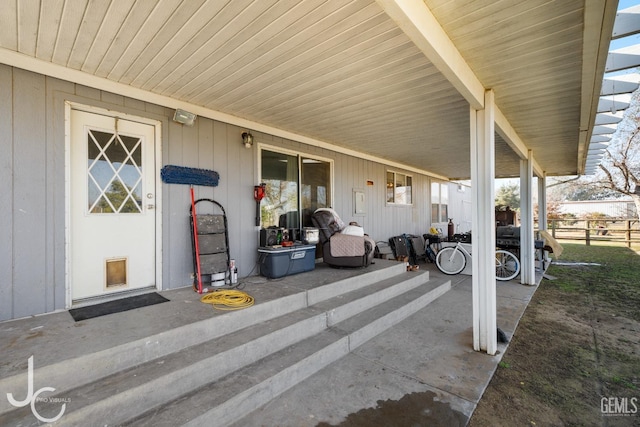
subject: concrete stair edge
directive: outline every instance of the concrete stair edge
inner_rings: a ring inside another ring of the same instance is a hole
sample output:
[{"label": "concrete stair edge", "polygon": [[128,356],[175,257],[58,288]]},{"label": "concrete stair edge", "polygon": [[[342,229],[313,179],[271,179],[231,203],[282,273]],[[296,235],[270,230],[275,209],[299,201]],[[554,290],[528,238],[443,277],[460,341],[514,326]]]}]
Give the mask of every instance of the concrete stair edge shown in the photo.
[{"label": "concrete stair edge", "polygon": [[344,293],[344,289],[348,287],[350,292],[367,286],[373,283],[387,279],[407,271],[404,263],[398,262],[397,264],[380,270],[375,270],[368,273],[340,280],[317,288],[311,289],[307,291],[307,300],[309,306],[316,304],[339,294]]},{"label": "concrete stair edge", "polygon": [[313,375],[323,368],[345,356],[350,352],[348,336],[344,336],[335,342],[290,366],[264,381],[249,388],[183,425],[185,427],[207,427],[211,425],[211,420],[216,418],[216,426],[220,427],[228,425],[238,420],[232,419],[238,412],[247,414],[261,406]]},{"label": "concrete stair edge", "polygon": [[[245,311],[244,316],[237,316],[238,311],[223,314],[146,337],[96,352],[83,355],[34,369],[34,378],[38,378],[38,383],[55,384],[58,393],[84,385],[137,365],[142,364],[220,336],[232,330],[242,329],[253,323],[238,321],[244,318],[251,319]],[[287,308],[287,312],[306,307],[306,298],[303,292],[255,306],[256,310],[251,313],[262,321],[269,320],[258,316],[275,304]],[[24,373],[0,380],[0,389],[24,390]],[[0,415],[16,409],[6,401],[0,400]],[[270,318],[285,314],[277,311]]]},{"label": "concrete stair edge", "polygon": [[[96,397],[89,386],[89,393],[79,393],[87,399],[94,399],[97,403],[90,403],[65,414],[65,422],[79,423],[89,415],[94,417],[102,415],[119,422],[138,416],[140,411],[122,408],[138,408],[143,401],[153,407],[179,397],[190,390],[214,381],[233,371],[255,362],[259,359],[313,335],[331,326],[328,320],[329,316],[337,310],[342,318],[354,316],[365,310],[374,306],[395,295],[401,294],[427,281],[428,274],[415,275],[404,273],[373,284],[389,282],[379,290],[370,294],[353,294],[354,300],[346,301],[338,299],[332,308],[304,307],[300,310],[314,310],[320,314],[310,313],[310,317],[297,321],[289,326],[277,329],[267,335],[259,337],[224,352],[207,358],[199,363],[175,370],[175,364],[173,370],[142,384],[130,386],[111,376],[101,377],[126,389],[121,392],[111,391],[106,387],[106,395]],[[70,396],[75,400],[74,390],[96,383],[100,378],[69,390],[63,390],[58,386],[57,396]],[[207,375],[200,375],[203,367],[212,367],[225,366],[227,370],[216,368],[207,370]],[[181,389],[180,380],[190,378],[188,389]],[[138,365],[152,364],[163,357],[144,361],[139,361]],[[136,376],[135,367],[124,370],[126,375]],[[232,369],[224,360],[233,360],[235,364]],[[248,359],[247,355],[260,354],[260,358]],[[156,368],[152,365],[151,369],[163,369],[163,365]],[[355,292],[348,288],[347,294]],[[225,331],[223,335],[228,335],[230,331]]]},{"label": "concrete stair edge", "polygon": [[451,289],[451,282],[449,280],[444,283],[436,287],[415,300],[394,311],[383,316],[368,325],[350,333],[350,349],[354,350],[366,342],[420,310],[428,305],[447,292]]},{"label": "concrete stair edge", "polygon": [[[396,284],[397,285],[387,287],[379,291],[349,302],[327,312],[328,318],[328,325],[332,326],[352,316],[370,308],[396,296],[415,288],[429,281],[429,272],[417,274],[407,274],[405,280]],[[384,279],[391,280],[394,278]],[[321,304],[316,305],[321,307]]]},{"label": "concrete stair edge", "polygon": [[[278,341],[277,346],[272,346],[269,352],[273,353],[294,344],[302,339],[312,336],[326,329],[326,313],[321,313],[306,319],[295,323],[289,327],[274,331],[270,334],[231,349],[204,359],[196,364],[189,365],[144,383],[88,405],[65,415],[64,421],[80,425],[86,419],[108,419],[116,425],[138,416],[148,410],[140,411],[140,405],[144,404],[153,408],[180,397],[195,389],[215,381],[240,369],[256,362],[269,354],[260,353],[255,347],[266,347],[268,341]],[[212,370],[212,366],[224,368]],[[297,338],[286,340],[287,336]]]},{"label": "concrete stair edge", "polygon": [[[404,270],[403,263],[398,265],[371,271],[363,274],[290,295],[253,306],[250,311],[236,311],[205,319],[107,349],[35,368],[33,372],[39,383],[48,384],[55,384],[58,392],[72,389],[108,376],[120,371],[170,354],[190,346],[199,344],[235,330],[239,330],[252,324],[268,320],[311,305],[318,302],[318,295],[322,301],[336,295],[353,291],[354,287],[351,281],[357,278],[355,288],[362,288],[386,278],[390,278]],[[14,390],[19,395],[24,389],[24,374],[18,374],[13,376],[0,379],[0,389]],[[16,409],[5,400],[0,400],[0,415]]]},{"label": "concrete stair edge", "polygon": [[[312,336],[330,327],[337,322],[330,322],[336,311],[340,313],[339,317],[343,319],[354,317],[367,309],[372,308],[386,300],[402,294],[428,282],[428,273],[419,275],[395,276],[385,280],[393,283],[395,279],[402,279],[374,293],[345,303],[333,309],[325,308],[319,313],[284,328],[280,329],[219,354],[204,359],[196,365],[191,365],[119,393],[105,398],[70,413],[65,418],[66,422],[80,422],[90,416],[108,415],[110,419],[117,423],[124,422],[142,414],[137,409],[142,402],[155,407],[178,398],[193,389],[201,387],[235,371],[256,362],[260,359]],[[217,370],[207,375],[199,374],[209,366],[225,366],[224,370]],[[158,393],[150,394],[154,390],[170,390],[170,395]],[[189,380],[188,389],[181,389],[180,385],[185,379]],[[235,360],[233,366],[224,365],[224,360]],[[259,358],[249,359],[246,355],[260,354]],[[270,342],[277,342],[277,345],[269,345]]]},{"label": "concrete stair edge", "polygon": [[[413,301],[408,308],[401,307],[381,317],[381,320],[365,325],[340,338],[334,343],[301,360],[263,381],[239,393],[217,406],[199,415],[184,425],[189,427],[210,426],[212,418],[216,420],[216,427],[227,426],[239,420],[231,419],[229,414],[242,413],[248,414],[262,406],[268,402],[354,350],[365,342],[399,323],[419,310],[425,307],[451,289],[451,281],[447,281],[426,292],[422,297]],[[345,333],[343,329],[339,333]]]}]

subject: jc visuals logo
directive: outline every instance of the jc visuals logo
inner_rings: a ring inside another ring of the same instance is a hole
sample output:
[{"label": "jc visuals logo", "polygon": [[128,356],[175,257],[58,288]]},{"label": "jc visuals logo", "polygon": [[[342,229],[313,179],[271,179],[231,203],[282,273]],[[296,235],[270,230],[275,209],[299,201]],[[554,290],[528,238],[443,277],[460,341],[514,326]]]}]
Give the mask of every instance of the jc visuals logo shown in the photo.
[{"label": "jc visuals logo", "polygon": [[63,415],[66,408],[66,403],[63,403],[60,411],[57,416],[50,418],[46,418],[40,415],[37,410],[35,404],[37,402],[66,402],[68,399],[63,399],[40,397],[41,394],[45,392],[54,392],[56,388],[50,387],[44,387],[38,390],[34,394],[33,387],[33,355],[28,360],[27,396],[24,400],[19,401],[14,398],[13,393],[7,393],[7,398],[10,404],[16,407],[24,407],[30,404],[33,415],[40,421],[46,423],[52,423],[60,419]]}]

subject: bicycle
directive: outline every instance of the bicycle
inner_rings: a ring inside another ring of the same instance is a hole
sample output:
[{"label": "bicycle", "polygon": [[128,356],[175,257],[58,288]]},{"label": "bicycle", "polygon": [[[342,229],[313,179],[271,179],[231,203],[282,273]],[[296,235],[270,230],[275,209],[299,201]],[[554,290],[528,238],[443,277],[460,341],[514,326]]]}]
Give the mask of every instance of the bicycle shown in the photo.
[{"label": "bicycle", "polygon": [[437,253],[441,248],[441,238],[439,233],[435,233],[436,229],[431,229],[435,232],[423,234],[423,238],[425,242],[425,251],[426,259],[430,262],[436,264],[436,259]]},{"label": "bicycle", "polygon": [[[441,272],[448,275],[456,275],[463,271],[466,266],[466,260],[465,253],[470,259],[472,256],[459,241],[454,247],[446,247],[439,250],[436,256],[436,265]],[[514,254],[508,251],[498,249],[495,254],[496,272],[496,280],[506,281],[514,278],[520,273],[520,262]]]}]

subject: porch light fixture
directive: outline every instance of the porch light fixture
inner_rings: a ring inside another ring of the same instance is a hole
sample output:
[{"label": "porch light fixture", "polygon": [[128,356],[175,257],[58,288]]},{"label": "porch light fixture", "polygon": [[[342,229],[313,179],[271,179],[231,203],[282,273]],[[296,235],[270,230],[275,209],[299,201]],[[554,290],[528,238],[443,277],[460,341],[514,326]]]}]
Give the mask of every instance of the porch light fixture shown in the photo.
[{"label": "porch light fixture", "polygon": [[243,145],[247,148],[251,148],[253,144],[253,137],[251,133],[249,132],[243,132],[241,136],[242,136],[242,141]]},{"label": "porch light fixture", "polygon": [[187,126],[193,126],[194,123],[197,116],[193,113],[180,109],[176,109],[173,119],[176,122],[183,124]]}]

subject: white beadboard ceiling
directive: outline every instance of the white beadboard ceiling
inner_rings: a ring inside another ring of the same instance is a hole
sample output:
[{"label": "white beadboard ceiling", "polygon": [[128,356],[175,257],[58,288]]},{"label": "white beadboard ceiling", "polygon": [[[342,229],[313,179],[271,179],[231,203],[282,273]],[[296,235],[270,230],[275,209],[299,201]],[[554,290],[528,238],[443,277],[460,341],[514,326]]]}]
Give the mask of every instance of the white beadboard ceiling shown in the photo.
[{"label": "white beadboard ceiling", "polygon": [[[5,0],[0,18],[0,61],[12,65],[27,63],[34,70],[47,70],[48,63],[78,71],[99,81],[110,81],[132,89],[133,96],[144,98],[146,93],[161,96],[256,123],[450,178],[469,178],[469,103],[376,0],[305,0],[301,1],[249,0]],[[526,148],[531,150],[540,169],[550,175],[576,174],[582,170],[593,121],[616,7],[599,0],[423,0],[425,4],[484,88],[494,90],[496,104]],[[500,135],[496,139],[496,176],[519,176],[519,158]]]}]

